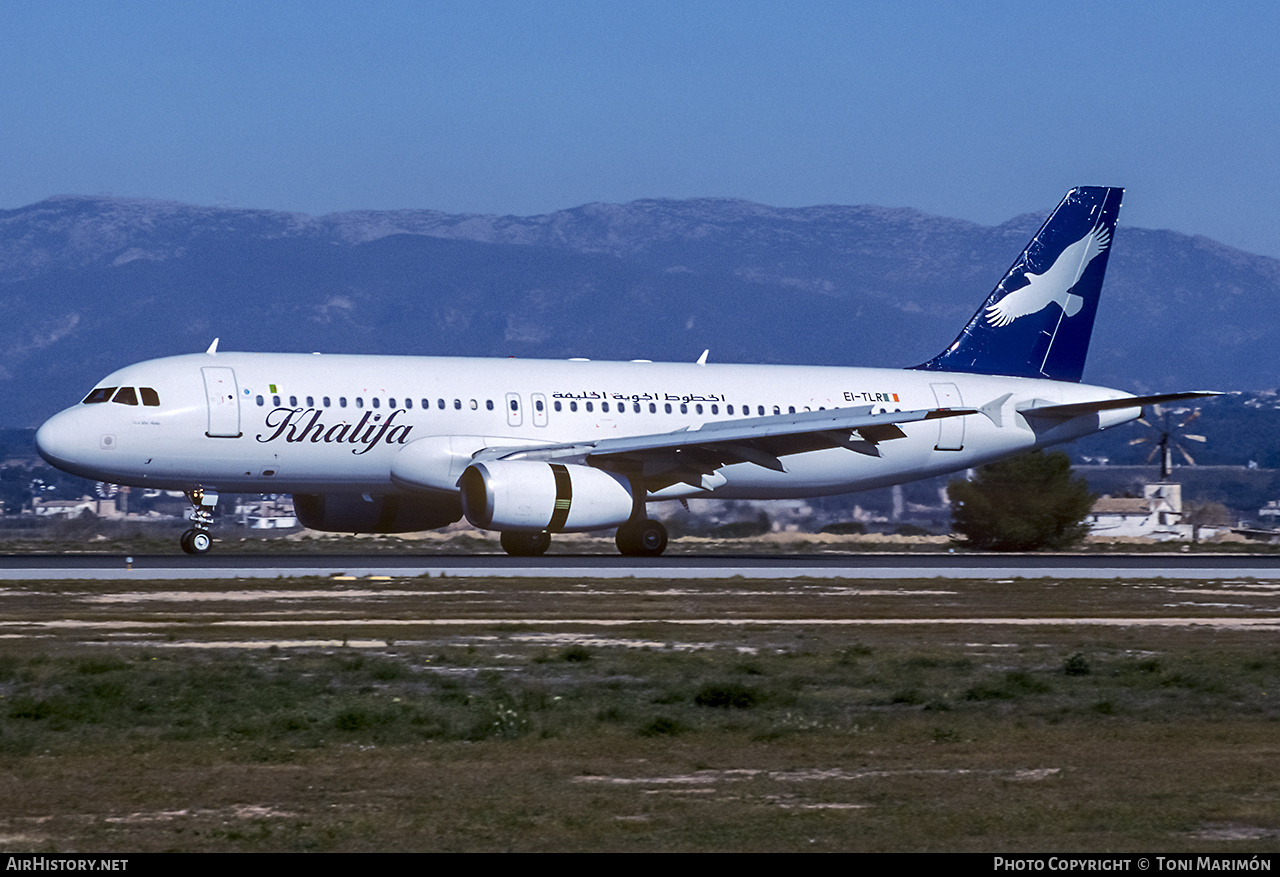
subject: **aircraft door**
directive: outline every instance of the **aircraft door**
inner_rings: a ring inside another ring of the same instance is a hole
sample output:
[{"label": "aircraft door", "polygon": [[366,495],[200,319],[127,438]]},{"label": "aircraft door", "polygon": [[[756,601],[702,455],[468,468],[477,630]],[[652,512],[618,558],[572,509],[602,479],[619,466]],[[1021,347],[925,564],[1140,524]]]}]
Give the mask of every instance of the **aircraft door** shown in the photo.
[{"label": "aircraft door", "polygon": [[533,408],[532,412],[533,424],[537,427],[545,427],[548,423],[548,412],[546,399],[543,394],[532,394],[531,399]]},{"label": "aircraft door", "polygon": [[[939,419],[939,436],[934,450],[949,451],[958,451],[963,449],[965,425],[965,417],[958,416]],[[952,383],[936,383],[931,385],[939,408],[963,408],[962,398],[957,386]]]},{"label": "aircraft door", "polygon": [[234,370],[229,367],[202,367],[202,371],[208,405],[208,427],[205,435],[212,437],[227,437],[236,438],[241,436],[238,390]]},{"label": "aircraft door", "polygon": [[510,427],[517,427],[521,426],[522,422],[521,400],[519,394],[515,393],[506,393],[507,422]]}]

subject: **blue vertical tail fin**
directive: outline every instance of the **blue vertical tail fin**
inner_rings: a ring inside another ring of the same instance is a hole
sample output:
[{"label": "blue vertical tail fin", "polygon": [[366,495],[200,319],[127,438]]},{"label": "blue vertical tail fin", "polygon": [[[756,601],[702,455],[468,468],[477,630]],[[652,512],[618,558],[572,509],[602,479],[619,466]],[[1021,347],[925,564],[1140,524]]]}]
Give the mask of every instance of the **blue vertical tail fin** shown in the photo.
[{"label": "blue vertical tail fin", "polygon": [[913,368],[947,372],[960,372],[1079,381],[1082,375],[1123,192],[1123,188],[1077,187],[1069,191],[954,342],[938,356]]}]

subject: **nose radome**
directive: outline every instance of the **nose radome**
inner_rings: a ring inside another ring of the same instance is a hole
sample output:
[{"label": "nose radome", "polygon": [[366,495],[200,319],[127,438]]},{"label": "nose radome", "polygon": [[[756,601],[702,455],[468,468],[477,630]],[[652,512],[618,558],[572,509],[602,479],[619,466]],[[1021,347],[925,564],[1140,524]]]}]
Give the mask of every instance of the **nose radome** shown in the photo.
[{"label": "nose radome", "polygon": [[50,418],[38,429],[35,438],[36,446],[39,453],[48,463],[65,471],[70,471],[69,467],[74,467],[82,454],[84,442],[83,428],[78,428],[69,412],[64,411]]}]

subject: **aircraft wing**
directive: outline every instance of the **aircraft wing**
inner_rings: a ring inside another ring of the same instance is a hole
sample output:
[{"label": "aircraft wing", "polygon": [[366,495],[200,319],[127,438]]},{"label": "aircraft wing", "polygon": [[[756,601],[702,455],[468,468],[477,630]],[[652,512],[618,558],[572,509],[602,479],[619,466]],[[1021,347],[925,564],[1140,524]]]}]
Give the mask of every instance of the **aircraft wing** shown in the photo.
[{"label": "aircraft wing", "polygon": [[702,477],[728,464],[749,462],[780,472],[786,471],[781,458],[792,454],[837,447],[872,456],[880,456],[879,443],[906,437],[899,424],[974,414],[977,408],[939,408],[872,414],[872,405],[711,422],[667,433],[603,439],[594,442],[520,449],[496,448],[478,454],[476,459],[531,459],[582,462],[607,470],[642,474],[650,490],[681,482],[700,485]]}]

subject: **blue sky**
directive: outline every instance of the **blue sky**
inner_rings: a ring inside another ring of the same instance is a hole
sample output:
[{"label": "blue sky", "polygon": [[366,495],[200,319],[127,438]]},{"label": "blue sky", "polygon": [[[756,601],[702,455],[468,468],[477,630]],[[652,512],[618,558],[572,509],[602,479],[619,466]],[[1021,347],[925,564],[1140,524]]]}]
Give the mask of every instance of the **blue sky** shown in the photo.
[{"label": "blue sky", "polygon": [[1280,3],[1081,2],[1066,3],[584,2],[55,2],[0,6],[0,210],[63,193],[113,194],[319,214],[347,209],[428,208],[457,212],[536,214],[596,201],[723,195],[776,205],[859,204],[906,206],[987,224],[1052,207],[1071,184],[1127,186],[1122,223],[1202,234],[1248,250],[1280,258],[1280,52]]}]

